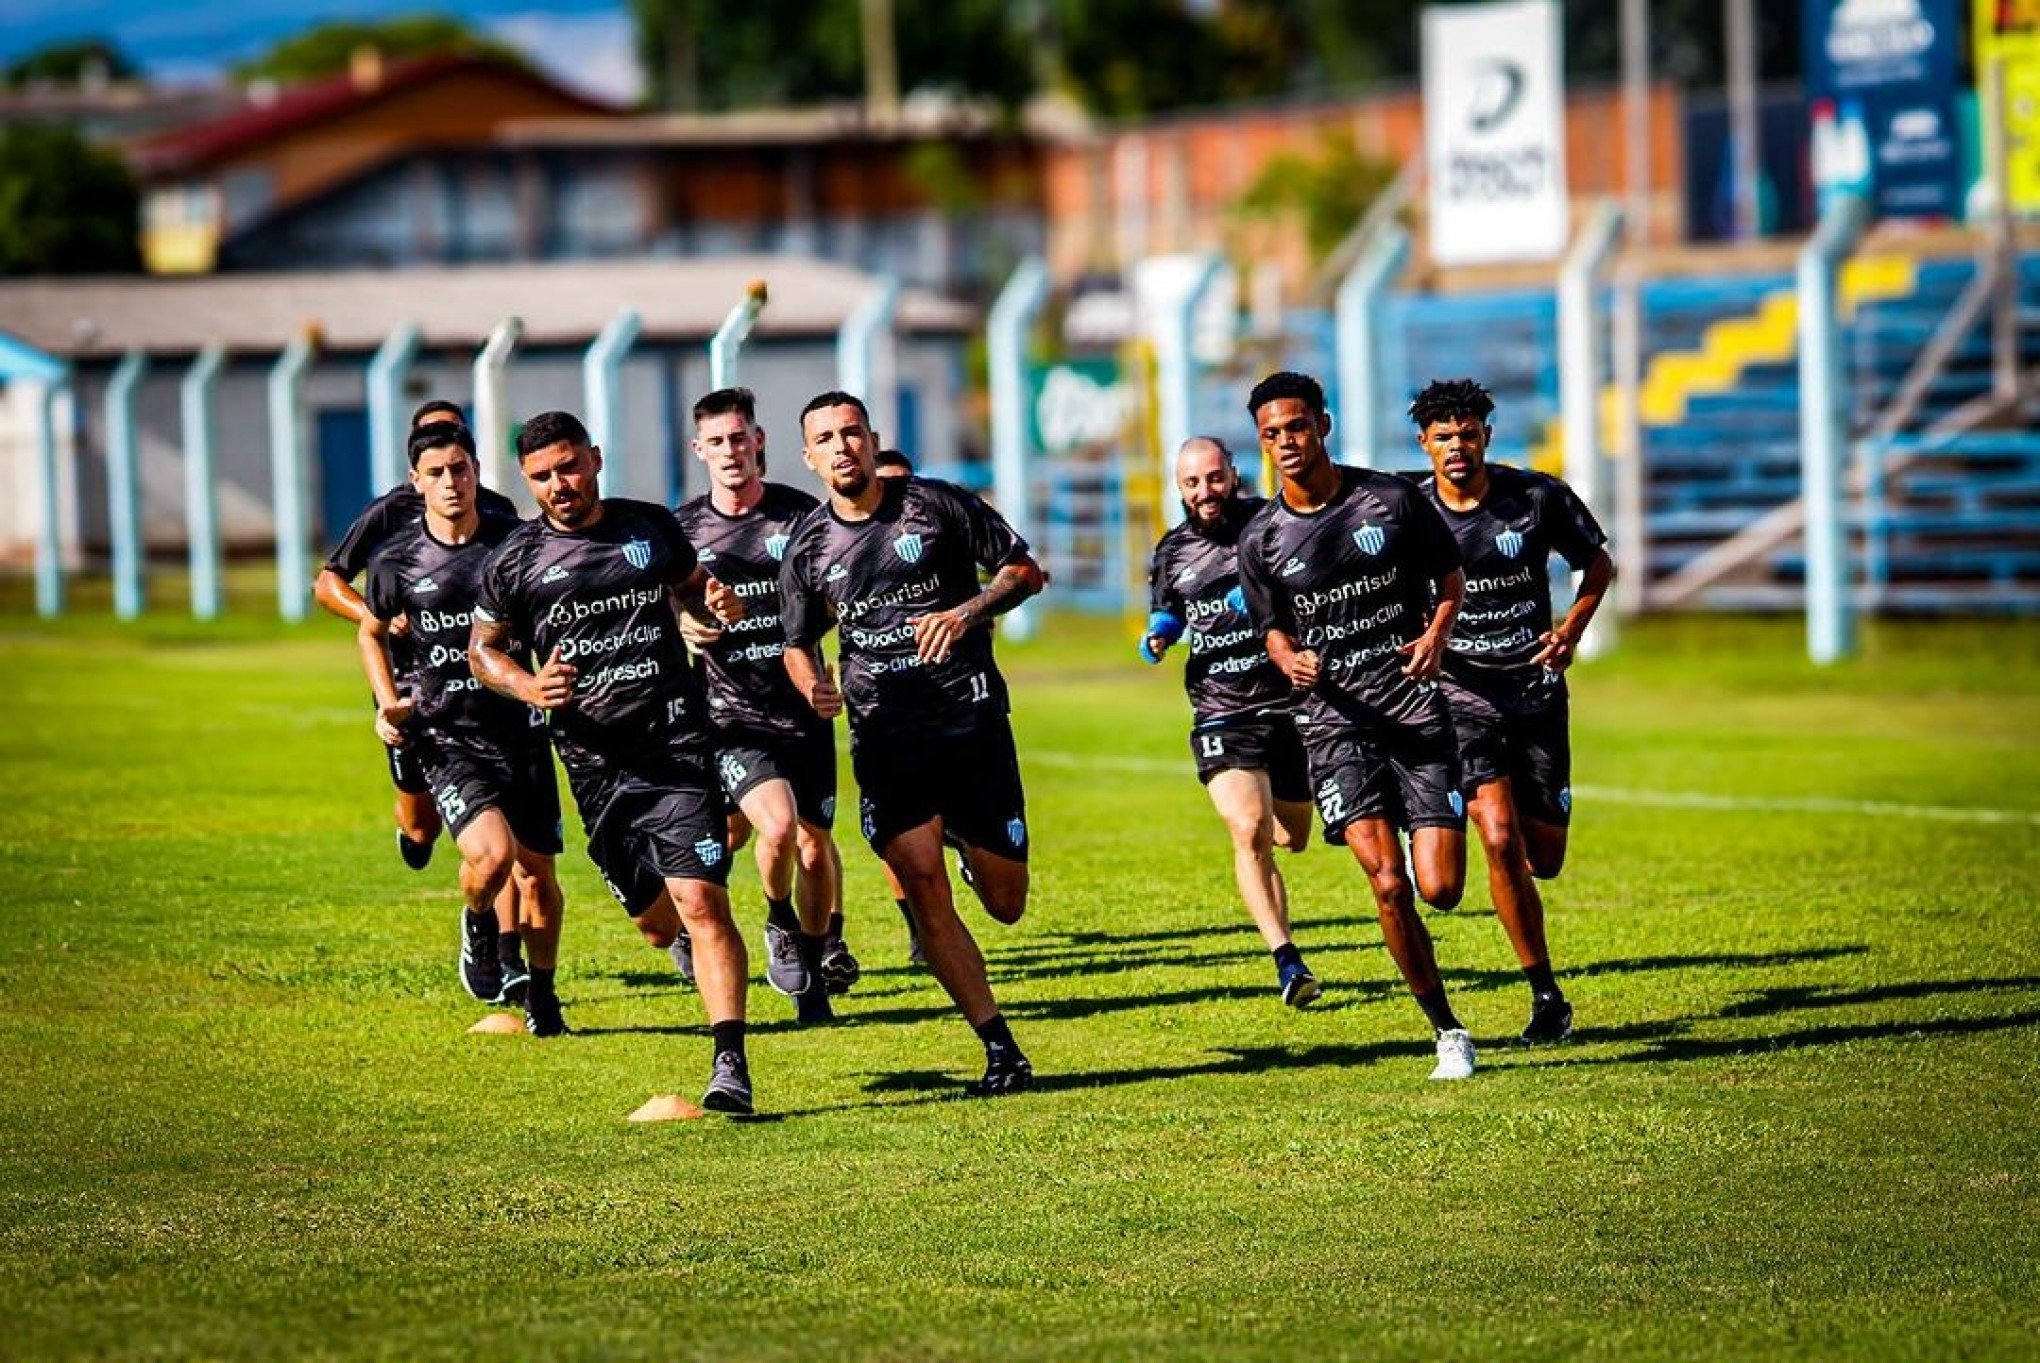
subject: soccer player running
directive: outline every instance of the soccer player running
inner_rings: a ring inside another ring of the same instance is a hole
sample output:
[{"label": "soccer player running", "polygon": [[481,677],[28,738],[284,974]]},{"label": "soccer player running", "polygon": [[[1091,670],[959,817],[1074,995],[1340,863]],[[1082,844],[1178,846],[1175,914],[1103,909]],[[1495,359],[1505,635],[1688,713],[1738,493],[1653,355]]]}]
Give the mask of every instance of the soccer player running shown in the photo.
[{"label": "soccer player running", "polygon": [[[1433,382],[1417,395],[1409,411],[1434,473],[1422,485],[1456,538],[1468,576],[1464,601],[1442,667],[1442,686],[1453,712],[1469,814],[1484,846],[1495,909],[1532,987],[1532,1012],[1522,1038],[1527,1043],[1562,1041],[1572,1032],[1573,1010],[1554,977],[1546,942],[1543,904],[1536,880],[1556,877],[1564,861],[1571,810],[1569,714],[1565,669],[1615,576],[1604,533],[1587,507],[1563,481],[1545,474],[1487,462],[1494,399],[1474,380]],[[1582,575],[1579,589],[1562,622],[1552,623],[1548,560],[1554,552]]]},{"label": "soccer player running", "polygon": [[726,793],[757,838],[755,855],[767,902],[768,981],[796,1001],[801,1019],[820,1022],[830,1017],[829,992],[846,992],[861,974],[842,938],[840,863],[832,834],[838,788],[833,725],[816,714],[786,675],[778,577],[795,523],[818,505],[814,496],[762,478],[766,443],[749,389],[726,387],[696,401],[694,451],[707,469],[711,490],[677,508],[676,517],[702,563],[747,604],[743,619],[720,631],[687,630],[701,657],[718,765]]},{"label": "soccer player running", "polygon": [[1266,502],[1242,495],[1233,455],[1220,440],[1199,436],[1186,441],[1175,457],[1175,476],[1186,519],[1161,538],[1150,564],[1150,622],[1139,649],[1144,660],[1155,664],[1178,638],[1187,638],[1189,653],[1183,678],[1194,716],[1190,741],[1198,775],[1231,835],[1236,883],[1251,917],[1273,956],[1282,1002],[1299,1009],[1318,998],[1322,989],[1291,938],[1286,884],[1272,853],[1276,846],[1298,851],[1308,843],[1311,821],[1310,786],[1304,753],[1290,713],[1290,682],[1274,664],[1248,616],[1236,559],[1240,531]]},{"label": "soccer player running", "polygon": [[[899,880],[930,968],[984,1043],[987,1070],[967,1091],[977,1097],[1027,1088],[1033,1072],[993,999],[979,947],[955,909],[943,854],[945,837],[963,846],[977,895],[994,919],[1011,924],[1025,912],[1029,831],[1005,684],[993,658],[990,622],[1040,590],[1041,572],[1012,528],[986,504],[943,483],[876,477],[877,446],[862,399],[834,390],[811,399],[801,414],[805,460],[828,489],[828,502],[801,522],[786,553],[781,575],[788,675],[818,715],[828,719],[848,707],[864,837]],[[841,689],[819,653],[820,642],[832,624],[840,628]],[[980,569],[992,575],[981,591]]]},{"label": "soccer player running", "polygon": [[[555,410],[532,417],[517,435],[520,469],[542,513],[506,539],[487,565],[477,599],[469,652],[473,673],[493,690],[551,713],[551,732],[588,834],[590,855],[611,885],[630,885],[646,870],[665,882],[669,895],[635,921],[659,945],[670,943],[683,922],[692,940],[697,982],[714,1038],[711,1078],[701,1106],[732,1114],[754,1110],[745,1050],[746,956],[724,889],[728,866],[725,802],[714,772],[705,701],[679,633],[675,607],[726,623],[742,617],[741,602],[707,575],[671,512],[657,505],[598,495],[601,456],[577,417]],[[535,673],[519,659],[518,643],[545,660]]]},{"label": "soccer player running", "polygon": [[[484,566],[494,551],[520,525],[516,517],[482,513],[476,504],[479,481],[473,438],[465,426],[442,421],[419,426],[409,436],[410,480],[425,502],[417,534],[394,536],[369,564],[358,638],[362,663],[377,703],[377,734],[420,774],[462,856],[461,885],[465,901],[461,963],[464,985],[479,1000],[523,1005],[530,1034],[547,1038],[567,1032],[555,987],[562,897],[553,862],[560,849],[560,808],[543,714],[481,689],[466,662],[471,617]],[[496,903],[512,881],[521,922],[499,933]],[[409,625],[396,635],[388,623],[402,617]]]},{"label": "soccer player running", "polygon": [[1434,906],[1456,905],[1464,882],[1464,808],[1451,718],[1435,681],[1464,589],[1457,547],[1436,510],[1412,482],[1392,474],[1335,465],[1325,446],[1331,427],[1321,386],[1308,376],[1286,371],[1268,376],[1252,390],[1247,403],[1262,450],[1280,473],[1281,491],[1242,530],[1237,551],[1240,576],[1254,627],[1264,635],[1269,655],[1299,692],[1297,718],[1327,842],[1346,844],[1368,876],[1387,948],[1436,1033],[1435,1080],[1465,1079],[1475,1071],[1475,1046],[1449,1005],[1426,928],[1415,907],[1398,831],[1408,829],[1417,889]]},{"label": "soccer player running", "polygon": [[[368,611],[352,583],[364,573],[372,557],[394,536],[413,533],[424,508],[420,494],[407,478],[369,504],[345,532],[314,581],[314,598],[325,610],[358,626]],[[429,863],[442,822],[422,778],[400,747],[387,747],[386,753],[395,796],[395,817],[398,850],[403,861],[414,870],[423,870]],[[432,423],[449,421],[466,425],[461,407],[449,401],[437,398],[423,403],[412,415],[410,430]],[[515,518],[518,510],[506,496],[486,488],[478,489],[478,505],[484,512]],[[407,621],[399,619],[388,622],[399,635],[409,626]]]}]

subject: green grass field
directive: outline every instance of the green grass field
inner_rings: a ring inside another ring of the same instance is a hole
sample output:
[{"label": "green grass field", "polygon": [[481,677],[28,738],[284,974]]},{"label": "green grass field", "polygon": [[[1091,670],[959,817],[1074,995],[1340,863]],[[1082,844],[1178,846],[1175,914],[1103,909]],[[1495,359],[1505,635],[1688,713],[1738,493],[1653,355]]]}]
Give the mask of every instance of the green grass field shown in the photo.
[{"label": "green grass field", "polygon": [[[570,836],[563,994],[578,1036],[548,1043],[466,1035],[478,1011],[458,990],[452,864],[410,874],[389,847],[386,783],[345,633],[337,625],[36,623],[2,616],[13,714],[0,743],[0,1291],[13,1305],[0,1357],[641,1357],[714,1359],[2033,1358],[2040,1333],[2040,926],[2040,628],[2008,625],[1877,628],[1860,664],[1816,673],[1791,623],[1654,623],[1576,679],[1576,856],[1549,897],[1556,958],[1580,1011],[1575,1043],[1531,1054],[1511,1045],[1528,1000],[1475,868],[1466,909],[1430,919],[1449,984],[1484,1051],[1475,1082],[1434,1087],[1423,1021],[1394,978],[1351,858],[1321,846],[1288,863],[1301,941],[1328,988],[1320,1008],[1288,1013],[1233,892],[1222,832],[1190,773],[1176,668],[1140,668],[1118,627],[1058,620],[1041,643],[1006,651],[1035,832],[1035,903],[1016,929],[973,917],[1005,1009],[1043,1077],[1036,1093],[990,1105],[952,1099],[980,1052],[928,977],[903,970],[904,936],[866,850],[848,844],[850,939],[868,970],[837,1028],[795,1032],[786,1000],[754,986],[752,1062],[767,1120],[631,1127],[623,1116],[654,1091],[700,1092],[708,1049],[697,1002],[627,927]],[[763,911],[747,864],[736,897],[753,934]]]}]

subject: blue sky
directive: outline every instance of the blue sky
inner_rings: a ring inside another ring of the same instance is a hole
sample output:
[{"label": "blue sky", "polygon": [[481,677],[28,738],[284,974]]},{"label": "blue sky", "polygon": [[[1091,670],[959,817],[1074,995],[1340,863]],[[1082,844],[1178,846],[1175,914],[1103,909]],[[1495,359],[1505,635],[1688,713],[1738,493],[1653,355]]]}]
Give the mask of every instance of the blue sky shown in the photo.
[{"label": "blue sky", "polygon": [[101,35],[111,37],[156,79],[177,82],[200,81],[288,35],[328,18],[365,19],[430,10],[454,13],[522,48],[551,73],[593,93],[623,100],[636,96],[640,79],[633,56],[631,23],[625,0],[329,0],[250,0],[242,5],[189,0],[0,0],[0,59],[11,59],[51,42]]}]

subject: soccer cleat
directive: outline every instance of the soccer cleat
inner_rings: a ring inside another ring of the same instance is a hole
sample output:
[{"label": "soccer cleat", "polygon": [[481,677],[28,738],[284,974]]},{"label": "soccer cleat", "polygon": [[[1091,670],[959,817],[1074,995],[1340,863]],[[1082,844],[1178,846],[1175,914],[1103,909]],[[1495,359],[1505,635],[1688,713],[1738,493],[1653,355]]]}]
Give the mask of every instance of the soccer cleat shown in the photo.
[{"label": "soccer cleat", "polygon": [[712,1076],[701,1103],[704,1110],[737,1115],[748,1115],[754,1112],[752,1088],[746,1061],[742,1055],[733,1051],[717,1053],[714,1060]]},{"label": "soccer cleat", "polygon": [[1015,1047],[988,1048],[986,1070],[981,1078],[966,1085],[965,1094],[970,1097],[995,1097],[1019,1092],[1031,1087],[1033,1076],[1031,1064]]},{"label": "soccer cleat", "polygon": [[525,1000],[525,1025],[529,1034],[537,1038],[548,1038],[571,1034],[571,1028],[566,1024],[557,995],[542,996],[532,995]]},{"label": "soccer cleat", "polygon": [[1282,1003],[1293,1008],[1302,1009],[1320,997],[1322,990],[1318,978],[1300,961],[1281,967],[1279,974],[1279,986]]},{"label": "soccer cleat", "polygon": [[1520,1038],[1524,1044],[1556,1043],[1564,1041],[1571,1036],[1573,1028],[1573,1007],[1561,993],[1534,994],[1530,1020]]},{"label": "soccer cleat", "polygon": [[494,914],[474,915],[462,909],[462,942],[459,965],[463,987],[470,996],[482,1002],[495,1002],[502,996],[504,982],[503,969],[498,957]]},{"label": "soccer cleat", "polygon": [[695,975],[690,937],[682,928],[667,949],[667,951],[683,981],[691,985],[695,983]]},{"label": "soccer cleat", "polygon": [[861,967],[839,935],[830,935],[827,940],[816,970],[829,994],[838,995],[847,993],[861,978]]},{"label": "soccer cleat", "polygon": [[432,858],[435,843],[428,841],[420,843],[409,839],[400,829],[395,833],[400,857],[409,868],[419,872],[427,868]]},{"label": "soccer cleat", "polygon": [[779,928],[768,921],[765,931],[768,950],[767,977],[771,985],[782,994],[793,997],[806,993],[810,982],[807,968],[801,957],[797,933]]},{"label": "soccer cleat", "polygon": [[1428,1078],[1439,1081],[1462,1080],[1471,1078],[1475,1070],[1476,1056],[1474,1044],[1470,1035],[1464,1028],[1439,1032],[1436,1045],[1437,1065]]}]

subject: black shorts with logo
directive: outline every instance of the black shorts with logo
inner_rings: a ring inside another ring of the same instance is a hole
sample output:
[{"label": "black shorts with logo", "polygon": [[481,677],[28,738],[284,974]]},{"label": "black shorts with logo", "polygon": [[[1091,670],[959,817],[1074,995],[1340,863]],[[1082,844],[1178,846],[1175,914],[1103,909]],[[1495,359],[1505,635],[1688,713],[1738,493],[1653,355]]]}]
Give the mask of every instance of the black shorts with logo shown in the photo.
[{"label": "black shorts with logo", "polygon": [[804,823],[826,830],[833,829],[837,787],[837,757],[833,727],[821,723],[792,736],[737,729],[722,730],[717,733],[717,768],[726,796],[734,807],[756,786],[777,778],[788,782],[793,792],[798,816]]},{"label": "black shorts with logo", "polygon": [[561,754],[588,839],[588,853],[617,899],[635,916],[656,901],[666,879],[698,880],[725,886],[729,869],[727,803],[703,744],[684,735],[650,733],[628,752],[593,752],[579,745],[562,745]]},{"label": "black shorts with logo", "polygon": [[1342,845],[1347,826],[1365,818],[1385,819],[1401,830],[1436,827],[1464,830],[1465,816],[1456,738],[1450,722],[1441,715],[1418,724],[1386,723],[1299,730],[1309,759],[1311,780],[1326,842]]},{"label": "black shorts with logo", "polygon": [[385,745],[390,777],[394,786],[398,791],[412,795],[430,794],[430,788],[415,756],[405,747],[396,747]]},{"label": "black shorts with logo", "polygon": [[1311,798],[1307,758],[1292,717],[1287,714],[1262,714],[1196,727],[1189,736],[1200,782],[1208,785],[1216,774],[1230,769],[1267,772],[1274,799],[1286,802],[1304,802]]},{"label": "black shorts with logo", "polygon": [[894,731],[853,737],[852,763],[861,798],[862,835],[880,855],[895,837],[939,817],[948,838],[1024,864],[1030,851],[1024,793],[1010,721],[1002,714],[986,717],[964,730],[934,733]]},{"label": "black shorts with logo", "polygon": [[455,840],[481,813],[494,808],[502,814],[521,848],[550,857],[562,851],[561,809],[550,747],[542,741],[503,746],[427,729],[404,747],[405,766],[419,775],[421,793],[431,794],[449,833]]},{"label": "black shorts with logo", "polygon": [[1515,711],[1467,687],[1449,681],[1442,683],[1451,706],[1462,768],[1462,790],[1470,799],[1481,786],[1506,778],[1516,810],[1525,818],[1560,827],[1569,825],[1572,802],[1570,779],[1569,701],[1563,691],[1537,709]]}]

